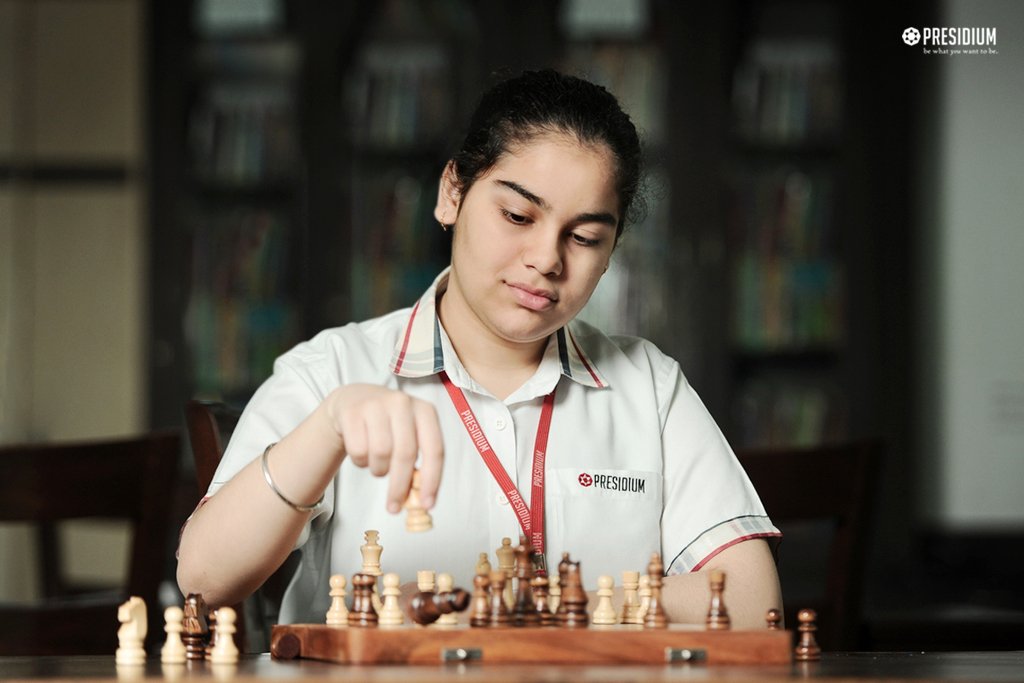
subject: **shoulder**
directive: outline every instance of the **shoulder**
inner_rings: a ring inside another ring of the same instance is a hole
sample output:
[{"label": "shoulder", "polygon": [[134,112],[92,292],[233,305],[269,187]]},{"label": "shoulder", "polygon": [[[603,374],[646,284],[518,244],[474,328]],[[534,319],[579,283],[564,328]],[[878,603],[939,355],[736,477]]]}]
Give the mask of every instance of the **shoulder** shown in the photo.
[{"label": "shoulder", "polygon": [[274,368],[274,374],[296,374],[317,381],[326,381],[332,385],[355,381],[365,381],[387,373],[390,356],[404,329],[409,317],[410,309],[401,309],[380,317],[361,322],[325,329],[306,341],[300,343],[277,358]]},{"label": "shoulder", "polygon": [[654,378],[659,378],[681,372],[676,360],[661,350],[656,344],[642,337],[623,335],[608,335],[596,327],[582,320],[574,320],[570,325],[571,334],[583,353],[612,381],[615,375],[623,375],[627,376],[638,373]]}]

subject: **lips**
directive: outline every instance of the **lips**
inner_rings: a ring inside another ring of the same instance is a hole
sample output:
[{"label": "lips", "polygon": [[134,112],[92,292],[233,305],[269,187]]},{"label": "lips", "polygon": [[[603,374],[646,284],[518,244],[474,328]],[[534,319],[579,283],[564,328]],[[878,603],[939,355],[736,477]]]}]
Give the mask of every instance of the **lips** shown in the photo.
[{"label": "lips", "polygon": [[557,295],[550,291],[531,287],[522,283],[508,282],[507,284],[510,288],[518,304],[530,310],[537,311],[542,311],[553,308],[558,299]]}]

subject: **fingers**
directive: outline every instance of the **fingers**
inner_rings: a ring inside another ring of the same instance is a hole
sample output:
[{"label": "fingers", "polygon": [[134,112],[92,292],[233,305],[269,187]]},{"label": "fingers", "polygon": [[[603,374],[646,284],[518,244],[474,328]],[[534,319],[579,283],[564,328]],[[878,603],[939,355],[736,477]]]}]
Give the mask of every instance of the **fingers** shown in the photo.
[{"label": "fingers", "polygon": [[440,482],[443,459],[443,442],[436,412],[432,404],[413,398],[405,393],[381,387],[347,385],[338,422],[342,433],[346,454],[356,466],[367,467],[374,476],[388,476],[387,497],[387,509],[393,513],[398,512],[408,497],[417,458],[422,456],[420,467],[420,501],[427,510],[433,507]]},{"label": "fingers", "polygon": [[417,440],[422,457],[420,465],[420,498],[423,505],[426,509],[433,508],[440,482],[443,462],[443,442],[440,426],[434,406],[429,403],[418,401],[415,406],[415,419]]},{"label": "fingers", "polygon": [[412,400],[410,399],[406,410],[393,415],[391,419],[391,428],[393,447],[390,464],[390,474],[387,495],[387,508],[389,512],[396,513],[400,510],[409,492],[418,450]]}]

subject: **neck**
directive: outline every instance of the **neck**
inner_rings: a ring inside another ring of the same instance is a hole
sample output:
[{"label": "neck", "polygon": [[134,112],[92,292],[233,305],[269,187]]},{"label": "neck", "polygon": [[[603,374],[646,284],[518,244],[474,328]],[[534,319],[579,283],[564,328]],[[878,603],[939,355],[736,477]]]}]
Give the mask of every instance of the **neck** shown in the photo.
[{"label": "neck", "polygon": [[472,378],[496,397],[503,400],[522,385],[536,372],[547,344],[547,338],[529,342],[514,342],[500,337],[480,321],[462,298],[457,287],[450,288],[442,295],[438,308],[438,314],[459,359]]}]

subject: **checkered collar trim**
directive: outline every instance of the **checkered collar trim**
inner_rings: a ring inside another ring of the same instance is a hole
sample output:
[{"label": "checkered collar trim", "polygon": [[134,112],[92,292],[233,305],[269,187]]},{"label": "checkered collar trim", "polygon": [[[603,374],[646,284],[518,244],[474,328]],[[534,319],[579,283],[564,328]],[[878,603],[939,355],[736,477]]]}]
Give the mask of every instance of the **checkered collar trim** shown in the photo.
[{"label": "checkered collar trim", "polygon": [[[441,339],[441,328],[436,309],[436,298],[438,293],[443,293],[447,287],[449,271],[447,267],[435,280],[412,308],[404,330],[395,346],[390,365],[391,371],[397,375],[410,378],[429,376],[445,370]],[[545,357],[556,352],[561,374],[582,385],[597,388],[608,387],[608,382],[582,347],[572,329],[575,322],[571,322],[551,336]]]}]

